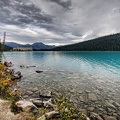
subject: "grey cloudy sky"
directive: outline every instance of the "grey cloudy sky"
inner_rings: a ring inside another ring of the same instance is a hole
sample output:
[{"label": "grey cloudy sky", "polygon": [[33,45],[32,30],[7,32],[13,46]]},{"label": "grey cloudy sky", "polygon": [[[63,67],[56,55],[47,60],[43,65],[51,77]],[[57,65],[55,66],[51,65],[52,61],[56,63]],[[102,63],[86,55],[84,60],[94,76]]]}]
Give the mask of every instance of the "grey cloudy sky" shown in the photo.
[{"label": "grey cloudy sky", "polygon": [[21,43],[27,43],[42,42],[46,44],[53,45],[62,45],[75,43],[91,39],[97,37],[101,36],[120,32],[120,0],[0,0],[0,38],[4,37],[3,36],[3,32],[6,31],[7,33],[7,41],[9,41]]}]

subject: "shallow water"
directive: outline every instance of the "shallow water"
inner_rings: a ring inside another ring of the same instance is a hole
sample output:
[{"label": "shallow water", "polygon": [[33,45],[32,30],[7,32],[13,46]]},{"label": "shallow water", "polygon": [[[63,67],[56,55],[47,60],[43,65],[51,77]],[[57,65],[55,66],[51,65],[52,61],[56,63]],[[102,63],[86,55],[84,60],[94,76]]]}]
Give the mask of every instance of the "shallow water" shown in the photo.
[{"label": "shallow water", "polygon": [[[114,101],[120,103],[120,52],[57,52],[49,51],[51,52],[46,52],[42,51],[44,52],[5,52],[3,56],[3,61],[10,61],[14,63],[14,68],[21,71],[23,75],[23,78],[22,78],[20,83],[21,87],[21,91],[25,92],[24,91],[32,89],[37,86],[40,90],[45,88],[54,90],[60,92],[71,99],[72,100],[76,103],[76,106],[85,109],[92,106],[92,107],[96,107],[96,105],[100,105],[96,111],[100,112],[101,114],[101,109],[99,111],[99,107],[103,109],[102,113],[106,114],[106,102]],[[120,110],[118,108],[113,112],[115,113],[117,117],[120,117]],[[91,101],[90,98],[91,93],[96,100]],[[42,70],[43,72],[39,74],[35,72],[37,70]],[[20,65],[26,66],[24,68],[20,68]],[[31,66],[37,66],[35,67],[29,67]],[[110,113],[111,116],[114,113]]]},{"label": "shallow water", "polygon": [[[15,65],[15,67],[19,69],[19,65],[33,65],[37,66],[37,69],[53,71],[57,71],[62,70],[64,71],[75,72],[87,75],[91,75],[95,77],[102,77],[107,79],[111,79],[113,81],[119,81],[120,77],[120,52],[5,52],[3,58],[4,56],[4,60],[8,61],[12,61]],[[29,71],[29,75],[33,73],[35,71],[27,70]]]}]

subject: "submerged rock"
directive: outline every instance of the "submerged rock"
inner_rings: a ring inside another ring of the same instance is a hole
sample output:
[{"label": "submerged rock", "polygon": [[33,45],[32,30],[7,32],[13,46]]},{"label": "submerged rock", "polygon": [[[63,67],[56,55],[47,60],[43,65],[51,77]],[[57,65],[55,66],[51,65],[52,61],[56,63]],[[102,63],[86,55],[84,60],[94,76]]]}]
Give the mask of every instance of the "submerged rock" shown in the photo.
[{"label": "submerged rock", "polygon": [[20,65],[20,68],[25,68],[25,66],[24,65]]},{"label": "submerged rock", "polygon": [[36,70],[36,73],[42,73],[44,71]]},{"label": "submerged rock", "polygon": [[87,110],[91,112],[94,110],[94,107],[88,107]]},{"label": "submerged rock", "polygon": [[113,102],[113,105],[117,107],[120,107],[120,104],[116,102]]},{"label": "submerged rock", "polygon": [[28,95],[32,95],[34,93],[31,91],[27,91],[26,94]]},{"label": "submerged rock", "polygon": [[87,114],[87,110],[85,109],[78,108],[80,109],[78,110],[84,114]]},{"label": "submerged rock", "polygon": [[35,92],[39,90],[37,87],[36,87],[30,89],[32,90],[30,91]]},{"label": "submerged rock", "polygon": [[90,117],[91,120],[103,120],[99,115],[93,112],[91,112]]},{"label": "submerged rock", "polygon": [[32,66],[26,66],[29,67],[37,67],[34,65]]},{"label": "submerged rock", "polygon": [[85,91],[86,93],[90,93],[90,91],[86,90]]},{"label": "submerged rock", "polygon": [[116,107],[111,103],[107,101],[106,104],[107,107],[112,109],[116,109]]},{"label": "submerged rock", "polygon": [[39,91],[39,97],[42,98],[51,98],[52,96],[52,92],[48,90],[42,90],[44,91]]},{"label": "submerged rock", "polygon": [[89,100],[93,101],[97,101],[97,98],[95,94],[93,93],[89,93],[88,96]]},{"label": "submerged rock", "polygon": [[116,117],[110,116],[104,116],[104,120],[117,120]]}]

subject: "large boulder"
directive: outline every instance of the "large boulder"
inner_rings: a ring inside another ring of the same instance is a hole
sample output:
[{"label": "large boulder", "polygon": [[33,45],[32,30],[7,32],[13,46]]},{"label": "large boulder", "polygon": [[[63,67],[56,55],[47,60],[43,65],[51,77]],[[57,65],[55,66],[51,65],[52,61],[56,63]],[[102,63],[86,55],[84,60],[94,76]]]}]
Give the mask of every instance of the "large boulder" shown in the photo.
[{"label": "large boulder", "polygon": [[42,100],[38,98],[33,98],[35,99],[30,99],[31,102],[38,107],[50,108],[54,108],[53,109],[57,107],[55,106],[57,105],[53,104],[51,97],[50,99],[46,101],[42,101]]},{"label": "large boulder", "polygon": [[28,112],[37,113],[38,109],[33,103],[25,100],[21,100],[17,102],[16,103],[17,107],[22,109],[24,112]]},{"label": "large boulder", "polygon": [[38,99],[30,99],[31,102],[38,107],[43,107],[44,105],[43,101],[42,101]]},{"label": "large boulder", "polygon": [[7,67],[13,67],[13,66],[12,62],[4,62],[4,65]]},{"label": "large boulder", "polygon": [[5,68],[4,71],[11,74],[14,74],[14,69],[11,69]]},{"label": "large boulder", "polygon": [[12,74],[13,78],[12,77],[13,81],[15,79],[20,79],[22,76],[20,71],[18,71]]}]

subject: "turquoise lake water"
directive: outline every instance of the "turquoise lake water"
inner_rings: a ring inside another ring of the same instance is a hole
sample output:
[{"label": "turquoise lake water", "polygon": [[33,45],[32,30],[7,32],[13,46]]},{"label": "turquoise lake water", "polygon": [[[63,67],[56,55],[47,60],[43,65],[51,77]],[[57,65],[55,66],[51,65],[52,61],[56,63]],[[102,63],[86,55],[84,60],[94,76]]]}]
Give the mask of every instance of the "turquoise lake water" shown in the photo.
[{"label": "turquoise lake water", "polygon": [[[56,72],[60,70],[71,72],[76,72],[87,76],[93,76],[97,78],[101,77],[107,79],[118,81],[120,80],[120,52],[55,52],[49,51],[51,52],[5,52],[3,56],[5,62],[6,61],[10,61],[14,63],[15,64],[15,68],[18,69],[20,65],[31,66],[29,65],[34,65],[38,68],[35,69],[54,71]],[[27,70],[26,74],[30,75],[31,74],[34,72],[31,70]]]},{"label": "turquoise lake water", "polygon": [[[96,109],[94,111],[100,114],[107,114],[112,116],[113,115],[112,111],[110,114],[106,108],[109,104],[107,103],[116,103],[120,104],[120,52],[55,52],[51,51],[49,52],[4,52],[3,56],[2,57],[2,62],[6,61],[10,62],[11,61],[14,65],[15,72],[16,71],[21,71],[21,72],[23,76],[18,84],[21,94],[25,99],[29,99],[32,97],[40,97],[36,94],[41,90],[46,89],[62,94],[66,97],[70,99],[78,109],[83,109],[88,110],[89,106]],[[116,117],[120,118],[120,109],[119,111],[117,107],[116,110],[114,110]],[[44,71],[41,73],[36,73],[36,70]],[[37,86],[37,92],[33,91]],[[91,95],[93,96],[94,100],[91,100]],[[25,66],[21,68],[20,66]],[[32,91],[32,93],[30,92],[28,91]],[[100,107],[95,107],[98,106]]]}]

